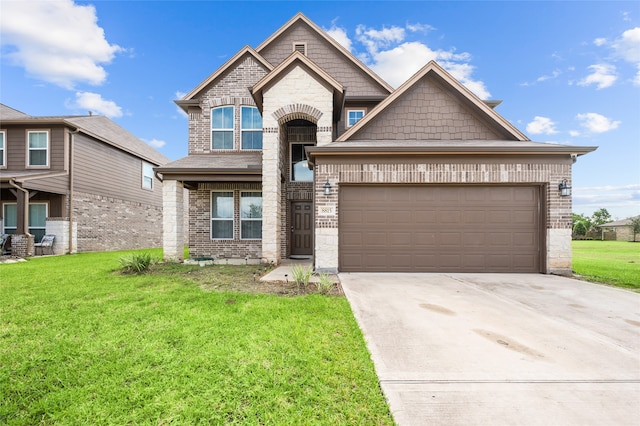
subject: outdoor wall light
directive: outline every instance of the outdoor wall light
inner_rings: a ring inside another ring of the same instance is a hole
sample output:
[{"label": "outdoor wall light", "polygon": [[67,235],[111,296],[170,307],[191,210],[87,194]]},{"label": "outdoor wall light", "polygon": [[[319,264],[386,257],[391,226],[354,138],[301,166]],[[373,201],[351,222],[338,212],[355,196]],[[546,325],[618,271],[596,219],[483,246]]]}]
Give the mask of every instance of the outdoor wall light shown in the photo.
[{"label": "outdoor wall light", "polygon": [[566,179],[564,179],[564,180],[560,182],[559,187],[560,195],[563,197],[571,196],[571,187]]},{"label": "outdoor wall light", "polygon": [[329,196],[331,193],[331,186],[328,180],[327,178],[327,180],[323,186],[324,190],[324,194],[325,196]]}]

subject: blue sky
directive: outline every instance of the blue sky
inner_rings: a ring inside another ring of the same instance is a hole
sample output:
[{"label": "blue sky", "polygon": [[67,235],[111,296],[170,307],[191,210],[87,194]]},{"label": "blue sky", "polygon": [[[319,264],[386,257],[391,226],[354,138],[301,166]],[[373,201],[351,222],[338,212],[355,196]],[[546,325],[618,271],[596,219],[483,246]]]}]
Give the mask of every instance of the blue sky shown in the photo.
[{"label": "blue sky", "polygon": [[573,169],[574,212],[588,215],[604,207],[617,219],[640,214],[640,2],[592,1],[513,1],[509,2],[415,1],[282,2],[156,1],[0,1],[0,102],[32,115],[63,115],[95,113],[107,116],[173,160],[187,155],[187,120],[172,101],[190,91],[245,45],[256,47],[300,10],[395,87],[433,58],[482,98],[504,100],[496,110],[535,141],[600,147],[597,151],[579,158]]}]

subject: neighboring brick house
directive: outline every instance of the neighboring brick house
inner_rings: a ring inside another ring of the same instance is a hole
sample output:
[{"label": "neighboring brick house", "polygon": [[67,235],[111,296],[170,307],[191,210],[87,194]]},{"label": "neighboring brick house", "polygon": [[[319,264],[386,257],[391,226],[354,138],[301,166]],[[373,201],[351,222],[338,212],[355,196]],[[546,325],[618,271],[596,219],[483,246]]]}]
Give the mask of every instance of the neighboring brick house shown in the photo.
[{"label": "neighboring brick house", "polygon": [[162,192],[161,183],[154,174],[153,168],[168,163],[167,158],[104,116],[60,116],[50,117],[30,116],[0,103],[0,228],[3,233],[11,234],[12,253],[23,256],[34,254],[33,244],[46,234],[55,234],[53,250],[56,254],[155,247],[162,246]]},{"label": "neighboring brick house", "polygon": [[598,226],[604,231],[611,231],[615,232],[615,240],[620,241],[627,241],[636,242],[640,241],[640,233],[637,233],[634,235],[631,223],[631,220],[638,217],[632,217],[625,219],[611,222]]},{"label": "neighboring brick house", "polygon": [[[278,263],[288,257],[312,257],[317,271],[426,271],[570,273],[571,267],[571,196],[561,196],[558,185],[571,182],[571,167],[576,158],[597,148],[532,142],[493,109],[500,102],[482,101],[432,61],[399,88],[393,89],[304,15],[298,14],[256,48],[245,47],[179,101],[175,101],[189,116],[189,156],[156,169],[163,177],[165,212],[164,245],[165,257],[181,259],[183,243],[188,243],[192,256]],[[182,187],[189,188],[189,232],[186,236],[182,226]]]}]

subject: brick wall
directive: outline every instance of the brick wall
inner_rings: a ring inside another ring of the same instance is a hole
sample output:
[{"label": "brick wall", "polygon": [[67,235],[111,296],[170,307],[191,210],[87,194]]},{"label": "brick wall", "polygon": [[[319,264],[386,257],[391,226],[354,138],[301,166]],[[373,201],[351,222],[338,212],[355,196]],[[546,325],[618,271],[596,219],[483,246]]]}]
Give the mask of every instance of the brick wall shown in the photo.
[{"label": "brick wall", "polygon": [[[217,259],[261,259],[262,253],[262,240],[240,240],[240,191],[261,191],[261,183],[200,183],[197,190],[191,190],[189,194],[190,203],[189,216],[190,225],[189,232],[189,248],[191,257],[213,257]],[[211,194],[212,190],[229,191],[234,191],[234,240],[211,240]]]},{"label": "brick wall", "polygon": [[154,206],[146,204],[121,200],[116,198],[78,192],[74,194],[74,218],[76,223],[77,241],[77,252],[122,250],[157,247],[162,247],[162,206]]},{"label": "brick wall", "polygon": [[189,154],[211,153],[211,130],[210,111],[212,107],[227,105],[235,106],[234,122],[235,120],[234,145],[236,150],[240,150],[240,106],[256,106],[247,88],[252,86],[266,74],[266,70],[248,54],[239,62],[235,68],[229,70],[199,98],[200,108],[191,108],[189,112]]}]

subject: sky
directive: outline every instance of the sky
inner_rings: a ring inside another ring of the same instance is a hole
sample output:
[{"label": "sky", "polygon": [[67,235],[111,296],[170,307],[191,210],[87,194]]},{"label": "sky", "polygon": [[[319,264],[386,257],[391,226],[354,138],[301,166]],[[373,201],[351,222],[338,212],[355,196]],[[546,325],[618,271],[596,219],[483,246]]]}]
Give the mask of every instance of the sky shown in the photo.
[{"label": "sky", "polygon": [[636,1],[303,1],[224,2],[220,1],[146,1],[0,0],[0,102],[30,115],[50,116],[98,114],[108,117],[174,161],[187,155],[187,116],[172,102],[184,96],[246,45],[256,47],[300,11],[396,88],[430,60],[435,60],[482,99],[503,100],[496,110],[534,141],[599,147],[595,152],[579,157],[573,168],[573,212],[589,216],[603,207],[617,220],[640,214],[640,2]]}]

